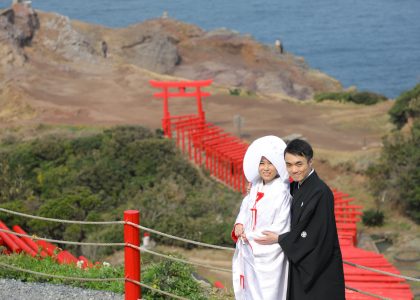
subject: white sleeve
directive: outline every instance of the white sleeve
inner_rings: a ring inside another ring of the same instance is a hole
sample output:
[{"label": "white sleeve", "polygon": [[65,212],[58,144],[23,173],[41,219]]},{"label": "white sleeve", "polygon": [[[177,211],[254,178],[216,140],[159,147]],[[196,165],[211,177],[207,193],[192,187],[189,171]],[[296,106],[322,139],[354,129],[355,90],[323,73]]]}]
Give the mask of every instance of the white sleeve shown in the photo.
[{"label": "white sleeve", "polygon": [[245,196],[242,202],[239,213],[236,219],[235,224],[239,224],[238,223],[245,225],[247,219],[246,218],[246,213],[249,201],[250,196],[249,195]]},{"label": "white sleeve", "polygon": [[272,225],[265,229],[265,231],[271,231],[280,234],[287,232],[290,230],[290,221],[291,217],[290,210],[291,200],[292,198],[288,190],[282,192],[280,196],[281,200],[281,205],[277,208],[275,216]]}]

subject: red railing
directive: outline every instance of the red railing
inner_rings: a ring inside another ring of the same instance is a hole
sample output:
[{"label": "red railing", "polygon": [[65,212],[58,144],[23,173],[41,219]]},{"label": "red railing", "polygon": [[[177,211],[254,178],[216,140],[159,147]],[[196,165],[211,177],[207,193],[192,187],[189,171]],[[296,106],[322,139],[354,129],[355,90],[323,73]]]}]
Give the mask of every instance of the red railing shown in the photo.
[{"label": "red railing", "polygon": [[[335,204],[335,210],[337,229],[339,237],[341,250],[344,261],[399,275],[400,273],[392,264],[387,261],[385,257],[381,254],[357,248],[357,224],[360,220],[362,206],[350,204],[356,199],[348,197],[349,195],[333,189]],[[413,295],[408,284],[406,284],[404,279],[394,277],[362,269],[345,263],[344,268],[345,282],[347,286],[384,297],[390,299],[413,299]],[[352,290],[346,289],[346,299],[349,300],[378,299]]]},{"label": "red railing", "polygon": [[[49,256],[56,260],[60,264],[65,264],[78,265],[81,261],[82,263],[79,267],[83,268],[92,267],[100,263],[94,264],[82,255],[77,258],[67,251],[62,249],[51,243],[42,239],[30,238],[28,234],[18,225],[14,225],[12,231],[0,220],[0,229],[5,230],[0,232],[0,245],[5,246],[3,254],[18,253],[23,252],[34,257],[39,253],[38,259],[42,259]],[[124,221],[129,223],[124,223],[124,237],[125,249],[124,253],[125,261],[125,300],[136,300],[141,298],[140,277],[140,241],[139,218],[139,211],[133,210],[128,210],[124,212]]]}]

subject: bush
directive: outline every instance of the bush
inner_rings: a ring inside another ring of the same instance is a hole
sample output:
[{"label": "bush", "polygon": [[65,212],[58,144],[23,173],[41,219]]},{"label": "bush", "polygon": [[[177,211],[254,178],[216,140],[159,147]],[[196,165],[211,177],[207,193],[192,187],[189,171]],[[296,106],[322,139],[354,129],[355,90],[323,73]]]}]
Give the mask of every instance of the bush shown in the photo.
[{"label": "bush", "polygon": [[379,162],[368,169],[367,173],[370,179],[370,186],[373,193],[376,197],[380,197],[384,193],[386,193],[386,200],[400,207],[402,211],[416,222],[420,224],[420,168],[418,167],[420,164],[420,119],[413,123],[410,136],[405,136],[399,132],[394,133],[394,135],[384,139],[384,145]]},{"label": "bush", "polygon": [[235,96],[239,96],[241,93],[241,89],[237,88],[232,88],[234,89],[229,89],[229,94]]},{"label": "bush", "polygon": [[392,108],[390,109],[389,113],[391,120],[398,128],[402,128],[407,122],[409,117],[414,118],[420,116],[420,82],[412,89],[403,93],[396,99],[394,104]]},{"label": "bush", "polygon": [[317,102],[321,102],[325,100],[331,100],[341,102],[352,102],[358,104],[371,105],[388,100],[385,96],[378,94],[370,92],[330,92],[328,93],[319,93],[315,94],[314,99]]},{"label": "bush", "polygon": [[[199,283],[192,278],[192,274],[193,270],[191,266],[178,262],[167,260],[166,261],[154,264],[147,268],[142,275],[142,282],[154,288],[180,296],[188,297],[188,299],[195,299],[200,300],[208,299],[204,295],[204,289],[200,287]],[[155,300],[162,299],[168,299],[168,297],[148,289],[143,289],[142,292],[143,299],[151,299]]]},{"label": "bush", "polygon": [[[156,136],[150,131],[141,127],[130,126],[107,129],[103,132],[77,138],[68,138],[46,137],[6,146],[0,153],[0,203],[3,207],[18,211],[52,218],[76,220],[120,220],[124,209],[137,209],[141,211],[142,225],[172,234],[209,243],[230,245],[229,232],[240,203],[241,195],[212,180],[187,160],[174,145],[173,141]],[[30,233],[46,235],[54,239],[69,239],[77,241],[89,241],[100,235],[105,239],[100,242],[115,241],[116,236],[100,228],[92,226],[76,226],[63,223],[54,223],[37,220],[23,219],[18,224]],[[168,239],[161,239],[163,243],[170,244],[175,242]],[[17,217],[5,216],[11,221],[17,221]],[[74,249],[79,255],[80,246]]]},{"label": "bush", "polygon": [[382,226],[384,222],[384,213],[378,210],[370,209],[371,210],[367,210],[363,211],[362,221],[364,225],[369,226]]}]

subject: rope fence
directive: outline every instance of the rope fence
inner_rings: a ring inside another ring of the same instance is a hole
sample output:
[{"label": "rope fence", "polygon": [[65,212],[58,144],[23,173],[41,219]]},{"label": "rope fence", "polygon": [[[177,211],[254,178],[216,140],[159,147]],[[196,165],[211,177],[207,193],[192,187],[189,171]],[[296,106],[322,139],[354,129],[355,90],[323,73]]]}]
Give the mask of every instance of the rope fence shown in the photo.
[{"label": "rope fence", "polygon": [[[199,246],[220,250],[236,251],[231,247],[227,247],[209,244],[175,236],[152,229],[127,220],[123,221],[79,221],[56,219],[31,215],[0,208],[0,211],[7,213],[29,218],[53,222],[57,222],[74,224],[97,225],[126,225],[152,233],[172,239]],[[58,240],[38,237],[33,235],[23,234],[0,228],[0,232],[11,234],[18,236],[60,244],[95,246],[122,246],[134,249],[140,252],[142,251],[146,253],[167,259],[204,268],[212,270],[231,273],[232,270],[195,262],[163,254],[129,243],[108,243],[86,242],[79,242]],[[71,280],[94,281],[123,281],[137,285],[176,299],[188,299],[159,290],[137,281],[130,278],[88,278],[70,277],[47,274],[23,269],[5,264],[0,263],[0,266],[41,276],[49,276],[54,278],[58,278]],[[416,282],[420,282],[420,279],[384,271],[368,267],[343,260],[343,263],[351,266],[380,274]],[[388,300],[388,298],[348,286],[345,286],[346,289],[379,299],[383,299]]]},{"label": "rope fence", "polygon": [[79,242],[60,240],[44,238],[43,238],[33,235],[29,235],[25,234],[17,233],[13,231],[2,229],[0,227],[0,232],[4,232],[10,234],[16,235],[17,236],[30,238],[35,240],[39,240],[60,244],[78,245],[95,246],[126,246],[126,244],[124,243],[107,243],[87,242]]},{"label": "rope fence", "polygon": [[7,213],[24,217],[34,219],[46,221],[63,223],[74,224],[95,225],[107,225],[122,224],[126,224],[126,222],[124,221],[81,221],[67,220],[51,218],[36,216],[22,213],[2,208],[0,208],[0,211]]},{"label": "rope fence", "polygon": [[358,293],[373,297],[378,299],[385,300],[391,300],[393,299],[383,297],[379,295],[364,291],[362,291],[362,290],[351,287],[350,287],[346,285],[345,288],[349,290],[354,291]]},{"label": "rope fence", "polygon": [[[210,269],[217,271],[228,272],[233,272],[229,269],[226,269],[198,263],[186,260],[163,254],[153,251],[143,247],[137,247],[133,245],[125,243],[105,243],[83,242],[78,242],[59,240],[38,237],[38,236],[24,234],[0,228],[0,232],[4,232],[18,236],[23,237],[33,238],[34,240],[38,240],[60,244],[76,245],[89,246],[119,246],[121,247],[126,246],[134,248],[140,251],[143,251],[150,254],[168,259],[205,268]],[[408,276],[392,273],[368,267],[343,260],[343,263],[354,267],[377,273],[394,277],[416,282],[420,282],[420,278],[416,278]],[[214,246],[210,244],[200,243],[202,247],[205,245]],[[128,221],[127,224],[132,225],[136,225]],[[224,247],[225,248],[235,250],[234,248],[230,248]]]},{"label": "rope fence", "polygon": [[136,224],[129,222],[126,223],[135,227],[143,230],[149,232],[169,238],[185,242],[187,243],[205,247],[210,248],[222,250],[235,251],[235,249],[231,247],[227,247],[209,244],[196,241],[183,238],[168,234],[152,229]]},{"label": "rope fence", "polygon": [[377,273],[394,277],[407,280],[416,282],[420,282],[420,278],[416,278],[402,275],[388,272],[376,269],[375,269],[361,265],[346,261],[343,261],[343,263],[344,263],[351,266],[366,270]]},{"label": "rope fence", "polygon": [[[77,245],[94,246],[126,246],[134,248],[140,251],[143,251],[150,254],[164,258],[197,266],[214,270],[226,272],[231,272],[231,270],[198,263],[182,259],[167,255],[152,251],[144,247],[137,247],[133,245],[125,243],[108,243],[86,242],[79,242],[60,240],[51,239],[38,237],[33,235],[22,234],[0,228],[0,232],[4,232],[18,236],[31,238],[35,240],[41,240],[61,244]],[[343,260],[343,263],[348,265],[369,271],[385,275],[407,280],[416,282],[420,282],[420,279],[403,275],[397,274],[376,269],[368,267],[358,264]],[[201,246],[214,246],[214,245],[197,242],[201,244]],[[129,222],[125,223],[133,226],[136,224]],[[234,248],[222,247],[227,249],[234,250]],[[185,239],[181,240],[190,241]],[[142,227],[141,225],[136,227]],[[164,234],[170,236],[172,235]]]},{"label": "rope fence", "polygon": [[161,294],[171,297],[175,299],[189,300],[189,299],[182,297],[163,291],[157,289],[143,283],[133,280],[126,278],[87,278],[79,277],[63,276],[50,274],[29,270],[6,264],[0,262],[0,267],[11,269],[16,271],[23,272],[39,276],[54,278],[68,280],[80,281],[89,282],[104,282],[115,281],[113,282],[122,281],[128,281],[133,283],[137,285]]},{"label": "rope fence", "polygon": [[200,267],[206,268],[207,269],[225,272],[230,273],[232,273],[232,270],[219,267],[215,267],[210,265],[203,264],[174,257],[155,252],[147,249],[143,247],[136,247],[132,245],[127,245],[133,247],[134,247],[140,251],[143,251],[150,254],[164,258],[187,264],[194,265]]}]

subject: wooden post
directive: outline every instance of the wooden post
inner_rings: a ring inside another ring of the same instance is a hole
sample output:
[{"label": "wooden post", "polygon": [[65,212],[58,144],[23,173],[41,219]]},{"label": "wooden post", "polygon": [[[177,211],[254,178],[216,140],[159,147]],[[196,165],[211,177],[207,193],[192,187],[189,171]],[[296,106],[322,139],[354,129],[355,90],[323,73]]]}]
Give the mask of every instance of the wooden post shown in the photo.
[{"label": "wooden post", "polygon": [[[125,246],[125,278],[140,282],[140,251],[136,249],[129,246]],[[140,238],[139,236],[140,232],[139,228],[125,223],[124,228],[124,242],[135,246],[140,247]],[[129,281],[125,281],[125,300],[137,300],[141,298],[141,290],[140,286],[136,284]],[[125,210],[124,213],[124,221],[128,221],[135,224],[139,225],[139,211],[133,210]]]}]

